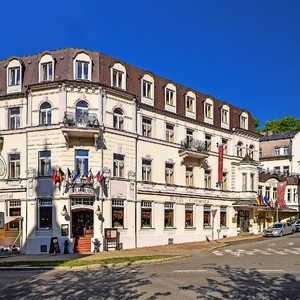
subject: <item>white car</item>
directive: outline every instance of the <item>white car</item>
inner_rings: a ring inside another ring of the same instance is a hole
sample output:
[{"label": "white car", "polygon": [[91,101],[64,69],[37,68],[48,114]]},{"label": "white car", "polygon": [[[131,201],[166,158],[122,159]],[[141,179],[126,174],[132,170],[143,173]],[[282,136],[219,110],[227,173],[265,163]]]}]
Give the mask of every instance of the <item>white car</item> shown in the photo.
[{"label": "white car", "polygon": [[268,229],[264,231],[264,236],[281,236],[294,233],[295,231],[295,225],[292,224],[288,222],[282,222],[280,223],[276,223],[272,226],[268,228]]}]

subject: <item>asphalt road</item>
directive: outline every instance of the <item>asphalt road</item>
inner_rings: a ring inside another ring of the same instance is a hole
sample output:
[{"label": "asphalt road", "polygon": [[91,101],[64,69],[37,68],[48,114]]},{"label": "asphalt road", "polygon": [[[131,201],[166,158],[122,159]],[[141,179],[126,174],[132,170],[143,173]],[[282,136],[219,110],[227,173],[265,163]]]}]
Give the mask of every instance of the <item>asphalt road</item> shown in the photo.
[{"label": "asphalt road", "polygon": [[64,270],[42,271],[0,271],[0,299],[137,299],[220,299],[300,299],[300,232],[296,234],[279,238],[264,238],[259,240],[236,242],[227,247],[204,253],[182,260],[149,265],[125,266],[103,269],[81,269],[69,271]]}]

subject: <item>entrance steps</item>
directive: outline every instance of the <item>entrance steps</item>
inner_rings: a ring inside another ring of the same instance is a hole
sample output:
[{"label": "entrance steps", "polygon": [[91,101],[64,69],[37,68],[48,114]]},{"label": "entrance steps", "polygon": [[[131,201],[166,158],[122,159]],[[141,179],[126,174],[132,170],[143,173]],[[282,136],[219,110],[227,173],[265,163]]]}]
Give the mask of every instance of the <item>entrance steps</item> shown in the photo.
[{"label": "entrance steps", "polygon": [[75,243],[74,252],[81,253],[91,252],[91,238],[89,237],[77,237]]}]

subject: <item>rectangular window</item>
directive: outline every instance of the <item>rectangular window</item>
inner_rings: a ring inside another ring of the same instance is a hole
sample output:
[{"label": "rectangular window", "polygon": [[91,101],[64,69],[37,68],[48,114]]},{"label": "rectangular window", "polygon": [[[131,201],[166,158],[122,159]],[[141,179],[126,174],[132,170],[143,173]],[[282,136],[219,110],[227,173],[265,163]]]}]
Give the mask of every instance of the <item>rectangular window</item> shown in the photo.
[{"label": "rectangular window", "polygon": [[287,189],[287,202],[291,202],[291,189],[289,189],[291,188]]},{"label": "rectangular window", "polygon": [[274,155],[276,156],[279,156],[280,154],[280,148],[277,148],[276,146],[275,151]]},{"label": "rectangular window", "polygon": [[241,119],[241,128],[246,129],[246,117],[242,116]]},{"label": "rectangular window", "polygon": [[75,159],[76,170],[80,169],[80,174],[86,176],[86,177],[88,176],[89,168],[89,151],[85,150],[76,150],[75,153],[76,156]]},{"label": "rectangular window", "polygon": [[204,181],[205,188],[211,188],[211,171],[209,170],[205,170],[204,180],[205,182]]},{"label": "rectangular window", "polygon": [[144,80],[143,81],[143,97],[149,98],[152,99],[152,83],[148,82]]},{"label": "rectangular window", "polygon": [[10,120],[9,125],[10,126],[9,129],[16,129],[20,128],[20,108],[13,108],[9,109],[9,116]]},{"label": "rectangular window", "polygon": [[119,154],[114,154],[113,157],[113,170],[114,177],[124,177],[124,156]]},{"label": "rectangular window", "polygon": [[151,174],[152,176],[151,167],[151,162],[152,164],[151,160],[143,159],[142,160],[142,180],[145,181],[151,181],[152,177]]},{"label": "rectangular window", "polygon": [[48,63],[42,64],[42,81],[51,81],[53,79],[52,76],[52,62],[50,62]]},{"label": "rectangular window", "polygon": [[174,125],[170,124],[166,124],[166,141],[171,142],[173,143],[174,141]]},{"label": "rectangular window", "polygon": [[38,227],[40,229],[52,229],[53,220],[52,209],[52,200],[44,199],[38,199],[38,220],[39,218]]},{"label": "rectangular window", "polygon": [[193,209],[194,205],[192,204],[185,204],[185,227],[193,227]]},{"label": "rectangular window", "polygon": [[9,176],[11,179],[15,178],[19,178],[20,176],[20,154],[10,154],[9,157]]},{"label": "rectangular window", "polygon": [[143,132],[143,136],[148,137],[152,137],[152,120],[147,118],[142,117],[144,118],[142,120]]},{"label": "rectangular window", "polygon": [[274,202],[277,198],[277,188],[273,187],[273,200]]},{"label": "rectangular window", "polygon": [[205,117],[210,118],[212,118],[212,106],[211,104],[205,103]]},{"label": "rectangular window", "polygon": [[9,69],[9,85],[12,86],[16,85],[20,85],[20,67],[16,67],[18,68],[13,68]]},{"label": "rectangular window", "polygon": [[193,145],[193,131],[188,129],[187,129],[186,133],[187,137],[187,141],[188,147],[192,147]]},{"label": "rectangular window", "polygon": [[224,139],[222,139],[223,149],[223,154],[225,155],[229,154],[227,153],[228,151],[228,140]]},{"label": "rectangular window", "polygon": [[[19,200],[12,200],[8,201],[8,216],[11,217],[16,217],[21,216],[21,201]],[[8,223],[8,229],[11,230],[19,230],[19,219],[15,219]]]},{"label": "rectangular window", "polygon": [[186,186],[192,186],[194,185],[193,178],[193,167],[186,167]]},{"label": "rectangular window", "polygon": [[205,135],[205,139],[206,151],[211,151],[211,144],[212,146],[211,136],[209,135]]},{"label": "rectangular window", "polygon": [[52,172],[51,167],[51,151],[40,151],[39,154],[39,175],[41,176],[45,176],[52,175],[51,172]]},{"label": "rectangular window", "polygon": [[280,174],[280,166],[275,166],[274,169],[274,173],[278,175]]},{"label": "rectangular window", "polygon": [[242,173],[242,191],[247,191],[247,173]]},{"label": "rectangular window", "polygon": [[189,97],[187,97],[186,104],[186,110],[189,112],[194,112],[194,104],[193,106],[194,99]]},{"label": "rectangular window", "polygon": [[297,190],[296,187],[293,191],[293,202],[297,202]]},{"label": "rectangular window", "polygon": [[144,228],[151,228],[152,226],[152,202],[148,201],[142,201],[141,204],[141,227]]},{"label": "rectangular window", "polygon": [[173,184],[174,182],[174,165],[169,163],[166,163],[165,166],[165,178],[166,184]]},{"label": "rectangular window", "polygon": [[287,146],[286,145],[283,149],[284,156],[285,155],[289,155],[289,147]]},{"label": "rectangular window", "polygon": [[221,206],[220,209],[220,227],[227,227],[227,207],[223,206]]},{"label": "rectangular window", "polygon": [[174,106],[174,92],[170,90],[167,89],[166,92],[166,104],[173,106]]},{"label": "rectangular window", "polygon": [[283,166],[283,170],[284,176],[288,176],[289,174],[289,166]]},{"label": "rectangular window", "polygon": [[222,122],[228,124],[228,111],[223,109],[222,110]]},{"label": "rectangular window", "polygon": [[76,61],[77,78],[78,79],[88,80],[89,67],[89,63],[87,62],[80,61]]},{"label": "rectangular window", "polygon": [[124,201],[122,200],[112,200],[112,226],[115,227],[124,227]]},{"label": "rectangular window", "polygon": [[205,227],[211,227],[211,207],[206,205],[205,204],[204,209],[203,225]]},{"label": "rectangular window", "polygon": [[113,86],[116,87],[117,87],[122,89],[123,87],[123,75],[124,73],[117,70],[113,70]]},{"label": "rectangular window", "polygon": [[259,185],[258,188],[258,195],[262,195],[263,191],[262,193],[263,190],[263,187]]},{"label": "rectangular window", "polygon": [[270,198],[270,187],[266,187],[265,194],[266,197],[269,198]]},{"label": "rectangular window", "polygon": [[167,227],[174,227],[174,204],[172,203],[165,203],[164,206],[164,221],[165,219],[164,226]]},{"label": "rectangular window", "polygon": [[251,173],[250,176],[250,190],[253,191],[254,191],[254,174]]}]

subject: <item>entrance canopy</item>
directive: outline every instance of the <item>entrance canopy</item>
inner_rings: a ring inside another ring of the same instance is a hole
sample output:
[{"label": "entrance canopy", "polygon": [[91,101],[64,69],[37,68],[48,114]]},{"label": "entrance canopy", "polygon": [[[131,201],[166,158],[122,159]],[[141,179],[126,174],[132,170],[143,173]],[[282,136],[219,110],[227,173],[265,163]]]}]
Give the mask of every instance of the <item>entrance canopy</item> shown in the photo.
[{"label": "entrance canopy", "polygon": [[10,216],[5,216],[5,224],[6,224],[17,219],[22,219],[22,217],[20,216],[16,216],[8,217]]}]

